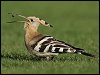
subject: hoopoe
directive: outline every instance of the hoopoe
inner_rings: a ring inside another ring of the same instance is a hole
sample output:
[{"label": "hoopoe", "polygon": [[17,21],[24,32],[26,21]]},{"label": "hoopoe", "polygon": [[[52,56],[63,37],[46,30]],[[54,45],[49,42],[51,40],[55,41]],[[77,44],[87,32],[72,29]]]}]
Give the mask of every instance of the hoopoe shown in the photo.
[{"label": "hoopoe", "polygon": [[[24,22],[25,38],[25,43],[26,47],[30,53],[36,56],[43,57],[44,57],[48,60],[54,58],[52,57],[59,55],[57,54],[66,53],[73,53],[82,54],[88,56],[93,57],[95,56],[84,51],[86,50],[79,48],[77,48],[75,47],[62,41],[57,40],[53,37],[52,36],[44,35],[38,32],[38,29],[39,25],[48,26],[48,27],[52,27],[52,25],[51,25],[45,21],[37,17],[33,16],[27,17],[20,15],[16,14],[16,15],[25,19],[25,21],[13,21],[8,23],[19,22]],[[11,13],[8,14],[12,14],[12,18],[13,17],[15,16]]]}]

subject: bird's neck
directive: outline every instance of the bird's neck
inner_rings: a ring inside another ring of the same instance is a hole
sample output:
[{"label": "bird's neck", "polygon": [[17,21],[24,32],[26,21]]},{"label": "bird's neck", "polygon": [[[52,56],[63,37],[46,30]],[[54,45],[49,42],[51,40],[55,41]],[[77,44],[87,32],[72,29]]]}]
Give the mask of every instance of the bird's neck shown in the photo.
[{"label": "bird's neck", "polygon": [[25,30],[25,38],[26,42],[30,42],[32,40],[37,36],[41,34],[37,31],[38,27],[34,25],[35,26],[31,25],[28,25]]}]

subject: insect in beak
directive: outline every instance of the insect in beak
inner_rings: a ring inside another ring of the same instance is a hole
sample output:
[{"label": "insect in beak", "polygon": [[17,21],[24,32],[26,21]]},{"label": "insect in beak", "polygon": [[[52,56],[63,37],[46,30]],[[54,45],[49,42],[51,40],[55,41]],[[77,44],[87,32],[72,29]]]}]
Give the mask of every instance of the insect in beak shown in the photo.
[{"label": "insect in beak", "polygon": [[[28,20],[26,17],[18,14],[9,13],[7,14],[11,14],[12,17],[16,17],[14,16],[16,15],[23,18]],[[24,21],[13,21],[9,22],[6,23],[9,23],[20,22],[26,22]]]}]

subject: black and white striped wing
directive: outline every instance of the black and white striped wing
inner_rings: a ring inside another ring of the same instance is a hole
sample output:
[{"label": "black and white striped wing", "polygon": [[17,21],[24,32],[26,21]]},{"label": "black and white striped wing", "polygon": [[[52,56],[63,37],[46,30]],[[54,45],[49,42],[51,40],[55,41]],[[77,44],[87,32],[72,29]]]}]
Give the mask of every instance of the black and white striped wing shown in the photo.
[{"label": "black and white striped wing", "polygon": [[54,38],[50,36],[45,36],[39,40],[33,45],[31,46],[33,50],[36,50],[38,52],[45,52],[58,53],[76,53],[81,54],[92,57],[96,57],[95,56],[84,51],[84,49],[78,48],[77,48],[62,41],[57,40]]},{"label": "black and white striped wing", "polygon": [[38,41],[37,42],[36,44],[32,46],[33,49],[39,52],[46,52],[59,53],[73,52],[75,52],[76,51],[73,46],[70,45],[65,43],[65,42],[57,40],[54,38],[50,36],[45,36]]}]

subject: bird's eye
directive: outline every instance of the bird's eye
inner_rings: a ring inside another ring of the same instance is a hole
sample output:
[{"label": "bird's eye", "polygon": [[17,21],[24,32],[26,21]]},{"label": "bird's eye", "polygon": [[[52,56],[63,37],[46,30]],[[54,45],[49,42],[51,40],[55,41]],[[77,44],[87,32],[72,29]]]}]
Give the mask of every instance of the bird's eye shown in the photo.
[{"label": "bird's eye", "polygon": [[33,21],[34,23],[33,19],[30,19],[32,23]]}]

